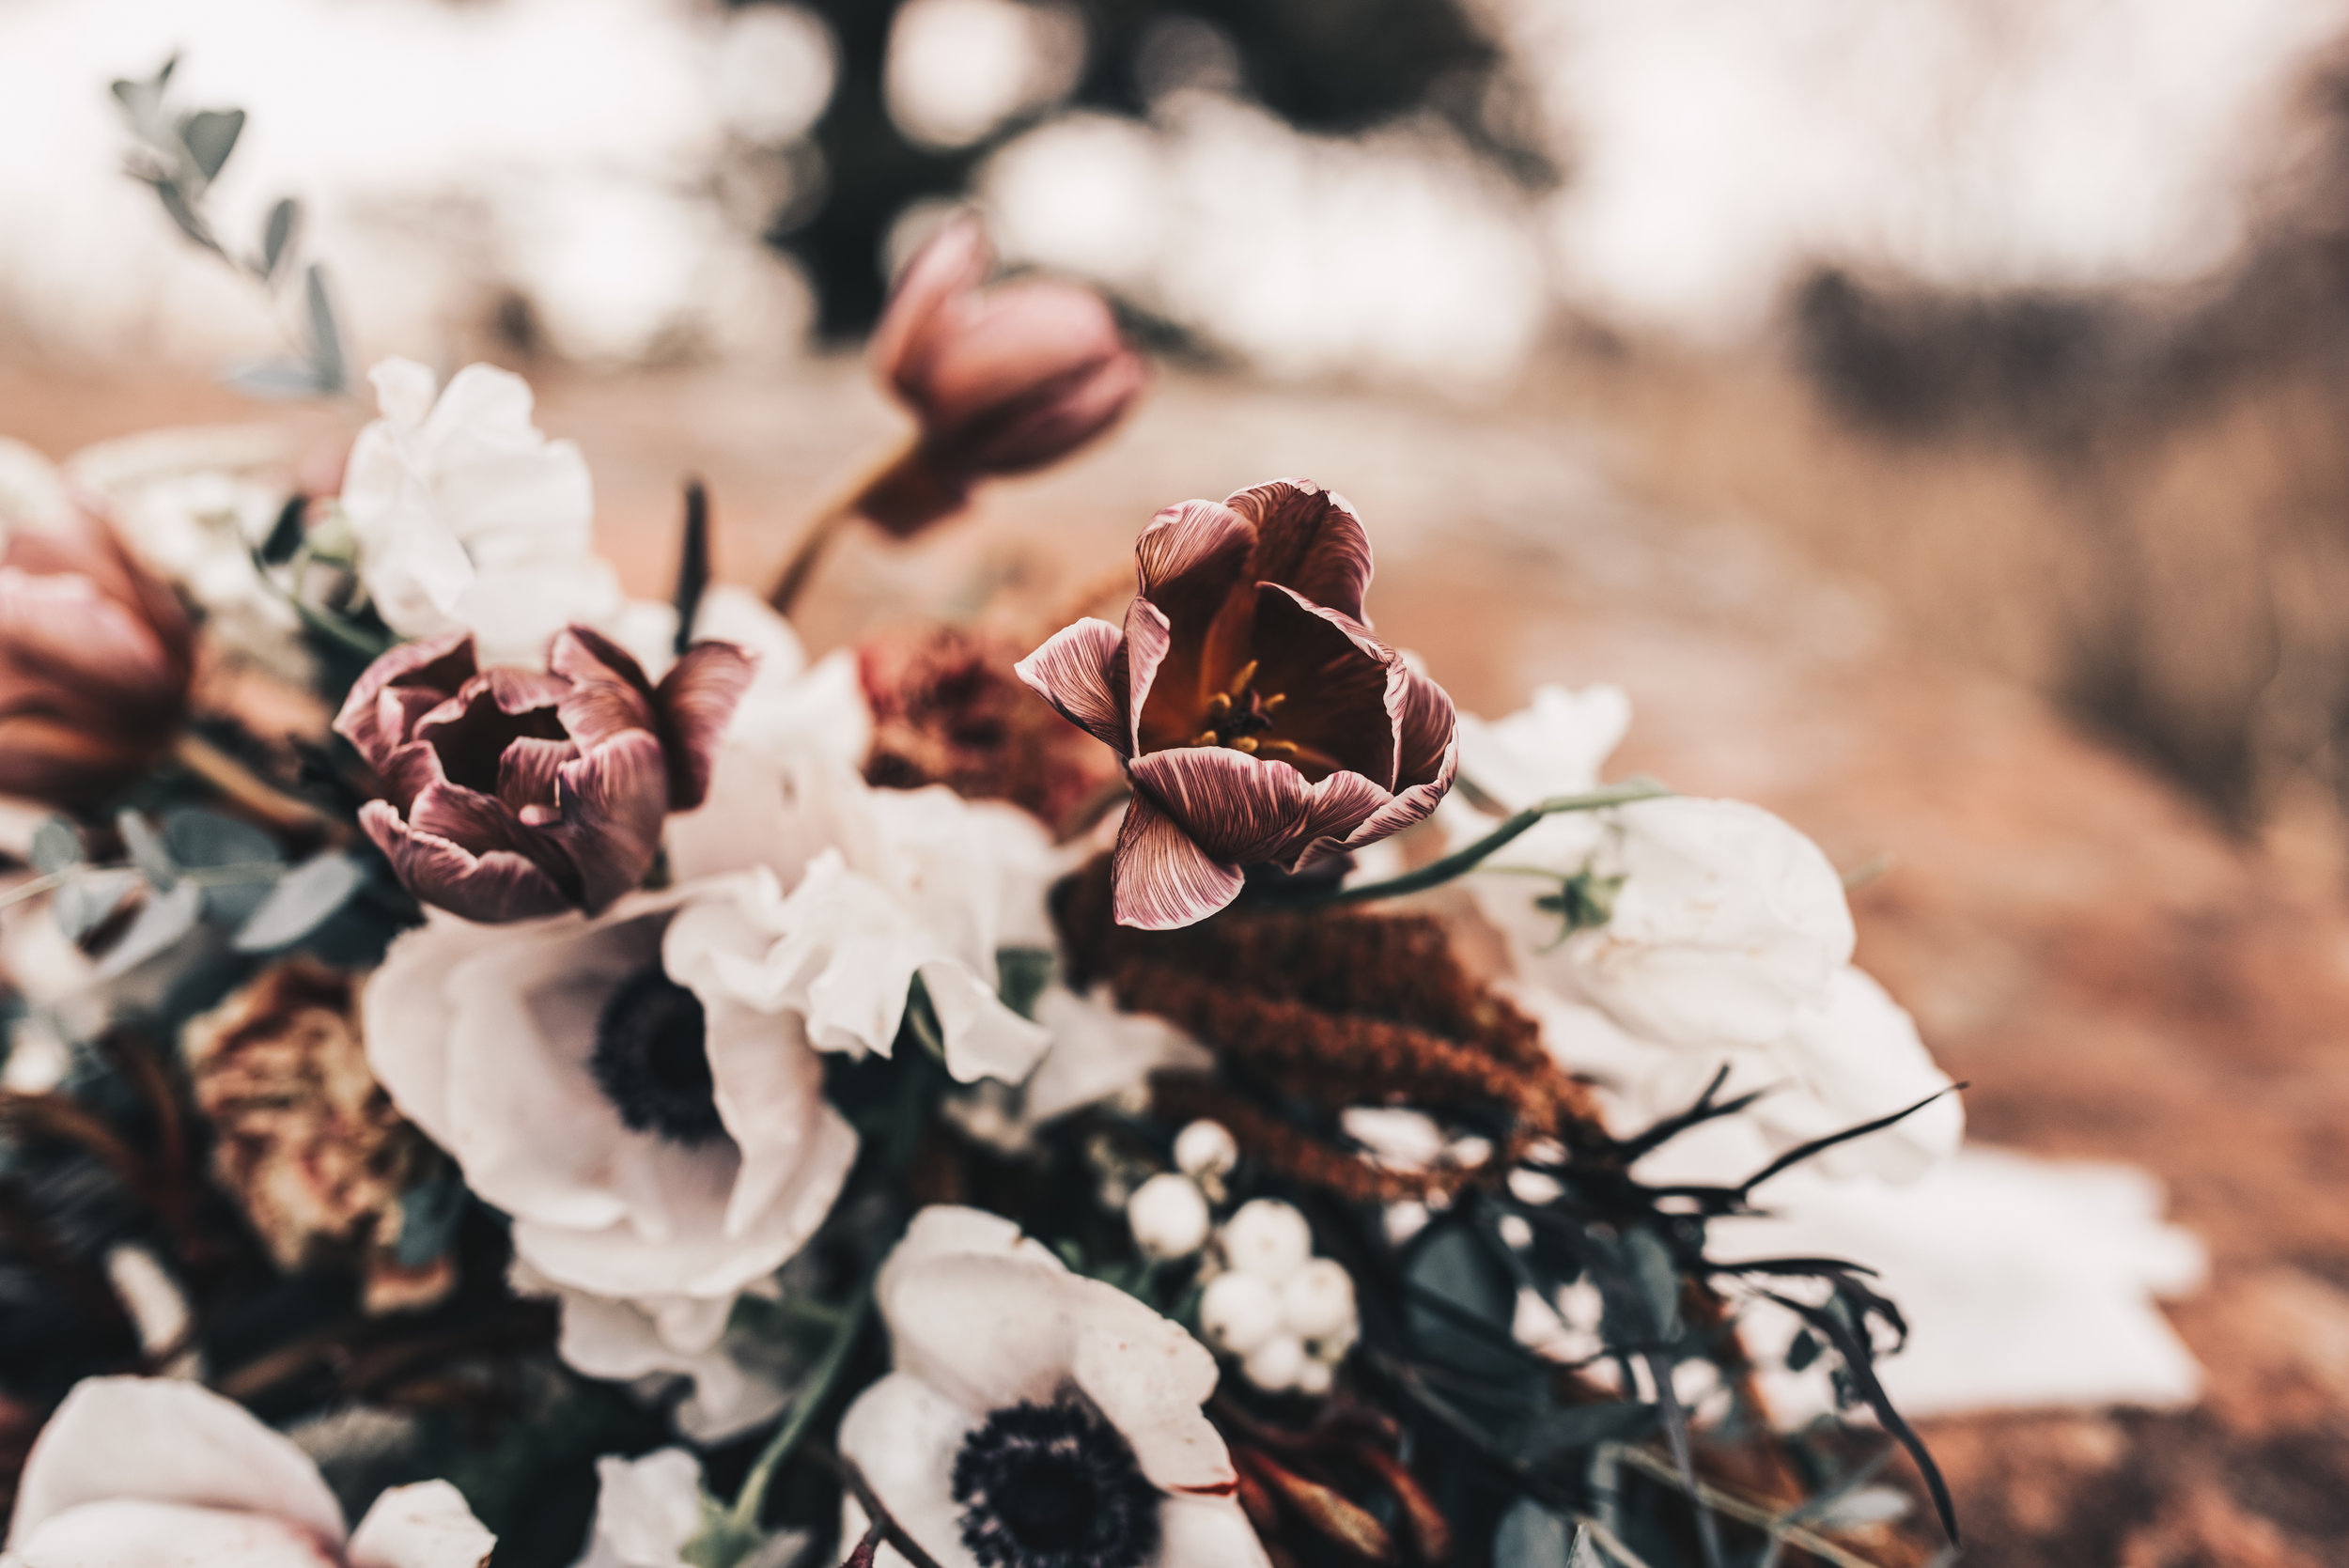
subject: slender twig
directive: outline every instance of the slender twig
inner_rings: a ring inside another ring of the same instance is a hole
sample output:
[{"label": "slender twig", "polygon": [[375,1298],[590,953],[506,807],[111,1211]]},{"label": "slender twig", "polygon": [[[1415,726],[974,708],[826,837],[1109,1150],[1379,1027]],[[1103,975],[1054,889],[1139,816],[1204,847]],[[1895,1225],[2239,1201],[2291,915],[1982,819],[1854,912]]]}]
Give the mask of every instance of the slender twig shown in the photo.
[{"label": "slender twig", "polygon": [[62,887],[79,866],[66,868],[31,878],[0,893],[0,910]]},{"label": "slender twig", "polygon": [[810,1443],[805,1451],[810,1458],[832,1472],[852,1496],[886,1541],[915,1568],[943,1568],[935,1558],[909,1532],[881,1501],[854,1462],[819,1444]]},{"label": "slender twig", "polygon": [[770,592],[769,603],[787,618],[827,551],[840,534],[862,514],[866,499],[878,484],[907,461],[919,447],[918,435],[910,435],[857,474],[826,500],[813,516]]},{"label": "slender twig", "polygon": [[239,805],[279,829],[305,831],[324,830],[340,837],[344,826],[326,812],[271,784],[227,753],[192,732],[182,730],[174,742],[174,756],[181,766]]},{"label": "slender twig", "polygon": [[1293,907],[1353,903],[1404,895],[1435,887],[1478,868],[1484,860],[1553,815],[1606,809],[1671,795],[1671,791],[1655,781],[1640,777],[1591,792],[1546,799],[1514,815],[1483,838],[1412,871],[1382,880],[1328,891],[1284,895],[1281,902]]},{"label": "slender twig", "polygon": [[868,1278],[843,1316],[829,1343],[802,1383],[789,1413],[746,1475],[732,1512],[732,1523],[745,1529],[756,1529],[774,1477],[802,1439],[842,1374],[863,1326],[872,1298],[873,1281]]},{"label": "slender twig", "polygon": [[[1858,1556],[1824,1537],[1793,1522],[1790,1517],[1699,1480],[1696,1486],[1697,1500],[1718,1512],[1755,1527],[1838,1568],[1879,1568],[1876,1564]],[[1622,1458],[1653,1478],[1686,1491],[1686,1483],[1673,1460],[1628,1444],[1618,1451]]]}]

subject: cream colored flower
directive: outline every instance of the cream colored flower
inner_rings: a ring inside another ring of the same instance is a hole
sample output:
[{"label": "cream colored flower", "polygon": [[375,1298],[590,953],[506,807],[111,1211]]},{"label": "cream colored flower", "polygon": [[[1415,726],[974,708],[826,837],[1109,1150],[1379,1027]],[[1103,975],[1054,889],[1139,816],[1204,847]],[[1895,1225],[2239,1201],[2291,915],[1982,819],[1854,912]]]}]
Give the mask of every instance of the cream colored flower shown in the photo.
[{"label": "cream colored flower", "polygon": [[482,1568],[496,1543],[452,1484],[436,1480],[384,1492],[353,1532],[314,1464],[300,1449],[238,1405],[191,1382],[104,1376],[77,1384],[36,1440],[21,1475],[4,1560],[25,1568],[148,1568],[166,1563],[201,1563],[207,1568]]},{"label": "cream colored flower", "polygon": [[[971,1209],[939,1206],[921,1211],[879,1276],[878,1301],[891,1334],[895,1370],[861,1394],[843,1420],[838,1444],[899,1523],[946,1568],[1034,1568],[1078,1560],[1125,1568],[1250,1568],[1268,1561],[1235,1498],[1237,1478],[1223,1442],[1200,1408],[1218,1381],[1213,1356],[1182,1329],[1111,1285],[1074,1275],[1009,1220]],[[847,1506],[848,1538],[860,1536],[867,1522],[852,1501]],[[877,1561],[901,1566],[904,1559],[883,1545]]]}]

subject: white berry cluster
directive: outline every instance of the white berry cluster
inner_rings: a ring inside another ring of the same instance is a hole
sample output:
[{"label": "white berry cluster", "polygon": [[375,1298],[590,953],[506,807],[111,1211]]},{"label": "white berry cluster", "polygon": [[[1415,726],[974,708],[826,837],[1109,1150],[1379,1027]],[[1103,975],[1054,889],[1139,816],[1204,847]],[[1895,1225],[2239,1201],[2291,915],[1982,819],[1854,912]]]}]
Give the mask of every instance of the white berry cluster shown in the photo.
[{"label": "white berry cluster", "polygon": [[1313,1256],[1311,1231],[1303,1216],[1291,1204],[1263,1198],[1242,1205],[1216,1234],[1216,1253],[1221,1268],[1206,1284],[1199,1306],[1200,1330],[1213,1347],[1238,1360],[1243,1376],[1263,1390],[1322,1394],[1330,1389],[1336,1368],[1359,1335],[1353,1281],[1337,1261]]}]

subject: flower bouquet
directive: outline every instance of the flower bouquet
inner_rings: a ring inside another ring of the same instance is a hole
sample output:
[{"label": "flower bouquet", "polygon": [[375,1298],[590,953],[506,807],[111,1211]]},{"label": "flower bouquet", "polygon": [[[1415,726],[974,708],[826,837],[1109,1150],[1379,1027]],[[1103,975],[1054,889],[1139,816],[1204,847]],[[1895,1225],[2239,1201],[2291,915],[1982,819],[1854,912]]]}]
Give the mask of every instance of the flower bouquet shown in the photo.
[{"label": "flower bouquet", "polygon": [[995,285],[977,226],[956,223],[910,263],[873,349],[916,432],[825,505],[770,596],[713,581],[707,496],[692,489],[670,601],[632,600],[593,550],[583,457],[536,429],[528,387],[503,370],[375,366],[378,412],[340,464],[201,473],[118,444],[55,470],[20,447],[0,452],[0,786],[13,861],[0,920],[8,1044],[0,1110],[0,1472],[14,1479],[8,1557],[29,1566],[176,1560],[432,1568],[532,1564],[963,1568],[1914,1564],[1954,1558],[1955,1520],[1930,1458],[1875,1375],[1906,1330],[1861,1257],[1726,1255],[1710,1234],[1797,1165],[1910,1175],[1956,1145],[1959,1110],[1903,1012],[1858,969],[1842,880],[1812,844],[1765,811],[1603,775],[1629,713],[1618,691],[1544,690],[1524,712],[1480,722],[1368,619],[1373,532],[1338,493],[1297,479],[1172,505],[1139,529],[1133,590],[1083,615],[1011,611],[807,655],[787,620],[832,536],[946,527],[978,484],[1055,462],[1118,419],[1145,376],[1098,298],[1056,281]]}]

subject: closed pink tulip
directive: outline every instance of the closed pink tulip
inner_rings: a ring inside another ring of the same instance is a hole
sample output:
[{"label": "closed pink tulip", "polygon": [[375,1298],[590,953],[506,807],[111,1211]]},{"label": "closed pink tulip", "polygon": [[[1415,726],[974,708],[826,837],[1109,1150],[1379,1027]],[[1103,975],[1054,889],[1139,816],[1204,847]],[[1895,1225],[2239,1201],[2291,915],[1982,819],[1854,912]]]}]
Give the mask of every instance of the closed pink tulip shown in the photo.
[{"label": "closed pink tulip", "polygon": [[172,591],[133,562],[102,520],[84,516],[67,529],[18,529],[0,545],[0,794],[22,796],[68,809],[86,809],[148,768],[170,749],[185,712],[194,662],[193,629]]},{"label": "closed pink tulip", "polygon": [[459,631],[399,645],[377,660],[354,686],[334,725],[377,770],[384,796],[362,807],[361,823],[416,897],[473,921],[504,922],[580,909],[596,914],[640,884],[658,853],[664,816],[699,806],[707,795],[712,752],[755,667],[754,656],[728,643],[693,644],[656,687],[629,654],[591,629],[574,627],[555,638],[547,671],[477,667],[471,633]]},{"label": "closed pink tulip", "polygon": [[1031,471],[1056,462],[1116,423],[1144,387],[1147,373],[1142,358],[1126,343],[1106,303],[1092,289],[1061,281],[1022,279],[983,288],[992,259],[979,221],[965,216],[950,223],[907,265],[872,342],[876,373],[921,422],[913,458],[891,471],[863,498],[864,513],[892,532],[907,536],[960,507],[978,478]]}]

